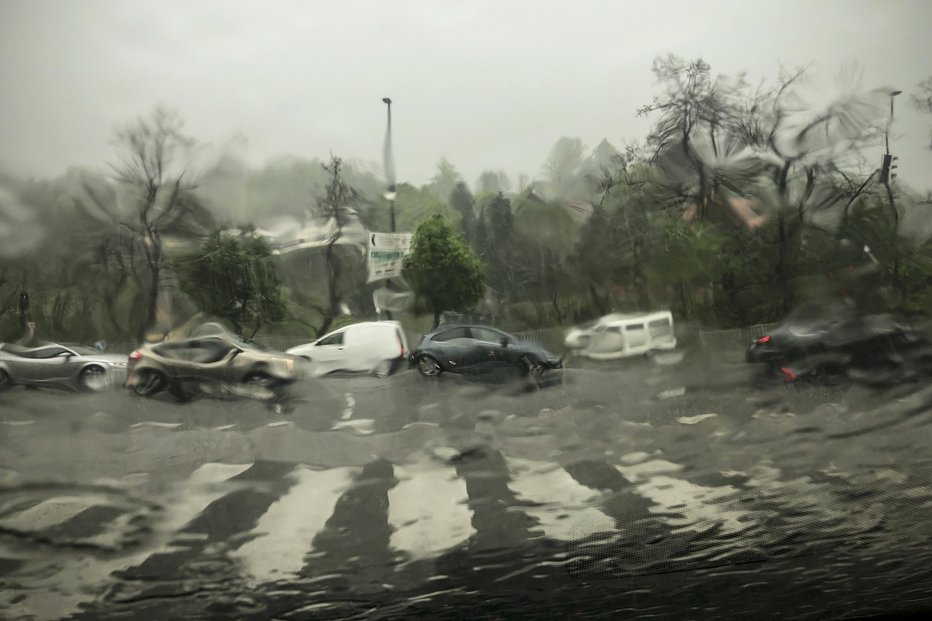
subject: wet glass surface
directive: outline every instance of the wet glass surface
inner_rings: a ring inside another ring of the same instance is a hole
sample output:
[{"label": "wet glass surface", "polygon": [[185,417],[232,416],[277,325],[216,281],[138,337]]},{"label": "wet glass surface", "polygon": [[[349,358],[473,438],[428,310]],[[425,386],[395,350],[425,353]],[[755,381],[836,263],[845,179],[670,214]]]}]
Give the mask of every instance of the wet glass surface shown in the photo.
[{"label": "wet glass surface", "polygon": [[738,363],[689,357],[673,365],[647,361],[612,369],[570,364],[563,385],[521,394],[510,385],[420,376],[412,370],[387,378],[340,378],[307,385],[301,402],[285,417],[255,402],[205,399],[192,404],[136,399],[122,393],[83,396],[15,389],[3,394],[1,520],[4,617],[50,618],[389,618],[442,615],[575,614],[590,616],[823,616],[826,606],[857,614],[927,604],[929,515],[932,499],[927,451],[931,391],[923,384],[879,390],[862,387],[784,386],[748,391],[748,371]]},{"label": "wet glass surface", "polygon": [[0,620],[119,619],[833,619],[932,613],[932,148],[931,3],[856,0],[492,2],[118,1],[0,0],[0,596]]}]

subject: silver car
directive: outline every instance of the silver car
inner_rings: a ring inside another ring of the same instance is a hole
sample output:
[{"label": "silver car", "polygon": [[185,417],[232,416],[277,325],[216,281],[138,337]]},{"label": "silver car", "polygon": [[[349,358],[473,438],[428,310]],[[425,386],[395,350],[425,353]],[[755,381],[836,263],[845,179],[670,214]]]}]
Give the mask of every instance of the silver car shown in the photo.
[{"label": "silver car", "polygon": [[0,391],[19,385],[41,387],[54,387],[85,391],[99,391],[121,385],[125,380],[127,356],[117,354],[106,354],[88,347],[50,343],[30,348],[5,343],[0,345]]}]

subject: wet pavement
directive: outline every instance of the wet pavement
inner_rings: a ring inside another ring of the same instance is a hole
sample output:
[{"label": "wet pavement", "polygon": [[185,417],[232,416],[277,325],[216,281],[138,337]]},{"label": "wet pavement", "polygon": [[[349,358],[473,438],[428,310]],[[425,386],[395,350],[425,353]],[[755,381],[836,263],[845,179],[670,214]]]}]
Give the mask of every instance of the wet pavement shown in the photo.
[{"label": "wet pavement", "polygon": [[0,617],[14,619],[163,619],[496,618],[570,616],[601,618],[838,618],[932,608],[932,459],[932,385],[917,383],[880,390],[854,385],[752,388],[752,372],[736,359],[687,356],[605,365],[570,362],[563,384],[531,391],[513,382],[489,383],[454,377],[424,378],[409,370],[385,379],[356,377],[309,380],[296,387],[298,403],[284,416],[257,402],[205,399],[180,405],[168,399],[140,399],[121,391],[95,395],[15,389],[0,397]]}]

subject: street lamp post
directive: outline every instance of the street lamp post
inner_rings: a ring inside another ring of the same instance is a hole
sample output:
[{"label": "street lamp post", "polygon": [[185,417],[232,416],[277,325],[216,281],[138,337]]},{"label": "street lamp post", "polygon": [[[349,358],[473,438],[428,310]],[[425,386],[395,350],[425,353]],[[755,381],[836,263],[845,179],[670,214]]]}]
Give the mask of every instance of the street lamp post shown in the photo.
[{"label": "street lamp post", "polygon": [[894,212],[894,217],[898,222],[898,214],[896,213],[892,191],[890,184],[891,177],[894,176],[893,169],[896,167],[894,163],[896,159],[890,152],[889,141],[889,134],[894,118],[894,98],[903,92],[899,90],[895,90],[890,92],[890,115],[885,130],[885,152],[882,159],[882,164],[880,174],[880,180],[886,188],[891,208]]},{"label": "street lamp post", "polygon": [[[385,97],[381,100],[387,105],[387,122],[385,140],[383,152],[383,160],[386,178],[388,182],[388,187],[384,197],[389,201],[390,215],[390,230],[392,233],[396,232],[396,224],[394,203],[396,196],[395,174],[392,147],[392,130],[391,107],[392,101],[390,97]],[[391,321],[392,315],[390,311],[384,310],[386,317]],[[386,281],[386,288],[391,288],[391,278]]]},{"label": "street lamp post", "polygon": [[391,107],[392,101],[388,96],[381,100],[387,105],[387,124],[383,158],[384,160],[385,172],[389,185],[384,197],[389,201],[390,211],[390,229],[393,234],[396,230],[394,203],[396,195],[395,176],[392,149],[392,128]]},{"label": "street lamp post", "polygon": [[[899,214],[895,204],[893,191],[890,182],[893,172],[895,158],[891,155],[889,147],[889,135],[894,117],[894,98],[903,92],[899,90],[893,90],[890,94],[890,114],[885,131],[885,147],[880,178],[885,187],[894,222],[893,237],[899,233]],[[901,286],[899,270],[899,258],[894,254],[893,265],[892,282],[893,290],[899,293],[901,298],[905,298],[905,292]]]},{"label": "street lamp post", "polygon": [[894,117],[894,98],[903,92],[899,90],[895,90],[890,93],[890,114],[885,133],[885,140],[886,154],[890,154],[889,145],[889,131],[893,121]]}]

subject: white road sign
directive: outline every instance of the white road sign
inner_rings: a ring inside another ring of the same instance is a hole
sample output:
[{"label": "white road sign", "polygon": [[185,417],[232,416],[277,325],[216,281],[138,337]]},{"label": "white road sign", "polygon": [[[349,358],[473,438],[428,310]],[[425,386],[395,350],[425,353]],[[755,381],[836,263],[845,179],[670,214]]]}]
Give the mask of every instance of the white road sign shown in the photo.
[{"label": "white road sign", "polygon": [[409,252],[412,238],[412,233],[392,233],[368,232],[368,282],[391,278],[400,276],[402,271],[402,263],[405,256]]}]

